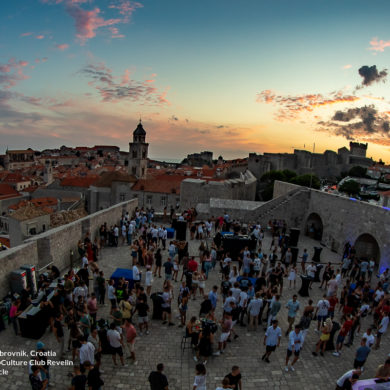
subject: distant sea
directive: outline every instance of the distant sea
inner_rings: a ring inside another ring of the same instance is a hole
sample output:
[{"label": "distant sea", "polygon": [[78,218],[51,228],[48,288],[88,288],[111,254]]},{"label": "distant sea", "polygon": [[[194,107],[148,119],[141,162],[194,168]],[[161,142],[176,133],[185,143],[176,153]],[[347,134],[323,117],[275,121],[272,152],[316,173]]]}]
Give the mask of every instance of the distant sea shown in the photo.
[{"label": "distant sea", "polygon": [[161,162],[172,163],[181,163],[183,159],[164,158],[156,158],[150,157],[152,160]]}]

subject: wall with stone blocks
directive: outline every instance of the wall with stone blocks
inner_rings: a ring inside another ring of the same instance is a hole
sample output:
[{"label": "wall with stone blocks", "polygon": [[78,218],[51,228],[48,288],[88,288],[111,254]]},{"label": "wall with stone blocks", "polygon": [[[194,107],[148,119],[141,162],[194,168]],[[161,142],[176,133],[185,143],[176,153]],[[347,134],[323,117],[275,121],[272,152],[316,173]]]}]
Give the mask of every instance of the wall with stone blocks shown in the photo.
[{"label": "wall with stone blocks", "polygon": [[10,290],[9,278],[10,272],[17,269],[21,266],[25,264],[38,264],[38,257],[37,242],[30,242],[8,250],[0,252],[0,298],[4,297]]},{"label": "wall with stone blocks", "polygon": [[0,297],[6,294],[9,288],[9,273],[23,264],[35,264],[39,270],[52,262],[55,265],[61,270],[66,270],[70,265],[70,252],[73,251],[75,261],[78,261],[77,242],[82,239],[88,231],[92,240],[97,236],[100,226],[105,222],[110,226],[118,223],[122,215],[128,211],[130,216],[138,205],[137,199],[133,199],[129,201],[120,203],[107,209],[100,211],[66,225],[56,228],[50,230],[26,241],[21,245],[6,251],[0,252]]}]

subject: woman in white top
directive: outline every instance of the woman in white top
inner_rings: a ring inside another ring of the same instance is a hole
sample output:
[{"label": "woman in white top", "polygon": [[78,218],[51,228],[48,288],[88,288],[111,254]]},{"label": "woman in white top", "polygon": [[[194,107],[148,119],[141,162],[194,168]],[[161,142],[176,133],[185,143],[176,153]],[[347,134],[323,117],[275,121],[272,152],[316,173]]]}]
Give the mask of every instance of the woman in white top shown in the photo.
[{"label": "woman in white top", "polygon": [[197,364],[195,369],[196,371],[196,373],[193,386],[193,390],[206,390],[206,369],[204,365],[205,364]]},{"label": "woman in white top", "polygon": [[198,284],[200,296],[202,297],[206,294],[204,292],[205,286],[205,284],[206,276],[203,270],[201,270],[198,276]]},{"label": "woman in white top", "polygon": [[229,274],[229,281],[233,286],[236,281],[237,281],[237,277],[239,276],[237,268],[238,267],[234,265],[232,269]]},{"label": "woman in white top", "polygon": [[296,286],[296,278],[297,270],[295,266],[291,267],[288,278],[289,282],[289,288],[291,288],[293,283],[293,285],[294,289]]},{"label": "woman in white top", "polygon": [[145,280],[146,292],[147,296],[150,296],[152,284],[153,282],[153,275],[151,270],[151,266],[149,265],[147,265],[146,269]]}]

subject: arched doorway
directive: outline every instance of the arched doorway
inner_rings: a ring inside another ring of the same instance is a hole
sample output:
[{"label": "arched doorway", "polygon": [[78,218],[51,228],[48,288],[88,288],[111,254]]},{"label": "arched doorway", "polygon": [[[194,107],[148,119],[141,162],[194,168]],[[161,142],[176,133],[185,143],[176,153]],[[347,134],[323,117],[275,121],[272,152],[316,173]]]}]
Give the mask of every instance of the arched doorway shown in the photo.
[{"label": "arched doorway", "polygon": [[372,235],[368,234],[361,234],[356,240],[354,245],[356,252],[356,256],[359,258],[364,258],[369,259],[373,258],[377,265],[380,260],[380,251],[378,243]]},{"label": "arched doorway", "polygon": [[312,238],[320,241],[322,239],[323,229],[323,225],[321,217],[316,213],[311,213],[308,217],[306,223],[306,235]]}]

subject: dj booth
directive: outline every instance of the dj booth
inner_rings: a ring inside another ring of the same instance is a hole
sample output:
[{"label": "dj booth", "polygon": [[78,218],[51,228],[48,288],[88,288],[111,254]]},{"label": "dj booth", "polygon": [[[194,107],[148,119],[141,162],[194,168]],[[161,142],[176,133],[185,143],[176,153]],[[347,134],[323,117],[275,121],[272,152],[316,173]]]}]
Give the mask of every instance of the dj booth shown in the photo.
[{"label": "dj booth", "polygon": [[[37,302],[37,305],[31,305],[23,312],[18,316],[19,327],[22,337],[30,338],[35,339],[40,339],[43,335],[48,327],[49,323],[47,315],[41,310],[39,306],[39,302]],[[53,290],[49,295],[47,299],[49,301],[51,300],[54,294]]]},{"label": "dj booth", "polygon": [[257,240],[247,236],[228,234],[224,233],[222,240],[222,243],[224,250],[230,253],[230,257],[234,260],[236,260],[242,250],[244,250],[246,246],[251,252],[256,250]]}]

